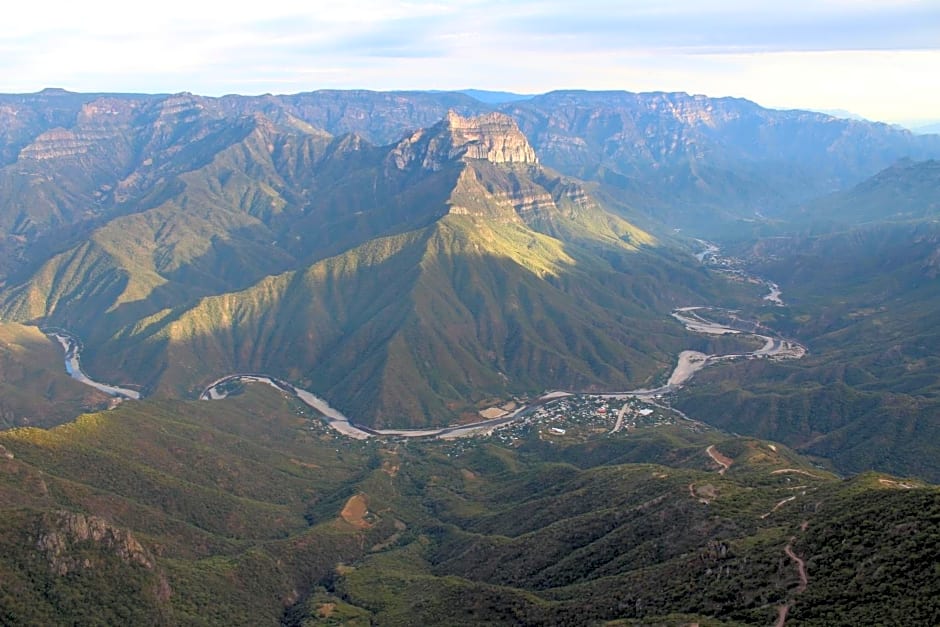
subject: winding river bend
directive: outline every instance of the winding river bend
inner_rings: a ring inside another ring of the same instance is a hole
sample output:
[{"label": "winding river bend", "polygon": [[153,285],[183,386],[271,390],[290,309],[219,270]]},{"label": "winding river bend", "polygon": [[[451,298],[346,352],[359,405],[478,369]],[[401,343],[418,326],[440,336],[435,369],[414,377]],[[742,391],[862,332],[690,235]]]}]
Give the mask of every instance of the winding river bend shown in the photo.
[{"label": "winding river bend", "polygon": [[[665,385],[649,389],[639,389],[616,393],[595,394],[607,398],[631,398],[654,399],[679,390],[700,370],[709,365],[729,360],[762,358],[799,359],[806,353],[805,347],[791,340],[784,339],[756,322],[738,318],[736,312],[713,307],[701,306],[677,308],[671,315],[689,331],[710,335],[742,334],[763,340],[763,347],[750,352],[720,355],[710,355],[690,350],[682,351]],[[357,439],[376,437],[392,437],[453,439],[489,431],[512,422],[541,406],[578,393],[565,391],[550,392],[502,417],[462,425],[427,429],[373,429],[355,423],[325,400],[308,391],[266,374],[252,373],[236,373],[217,379],[205,388],[199,398],[208,401],[226,398],[228,385],[236,381],[264,383],[292,395],[321,414],[328,425],[342,435]],[[94,381],[81,370],[80,359],[81,344],[76,337],[61,329],[44,329],[45,333],[59,343],[65,352],[65,369],[73,378],[113,396],[137,400],[142,396],[137,391]],[[729,321],[722,323],[707,318],[709,313],[720,314]]]},{"label": "winding river bend", "polygon": [[80,360],[81,344],[77,338],[65,330],[56,328],[46,328],[41,331],[59,343],[65,354],[65,371],[73,378],[111,396],[127,399],[138,400],[142,397],[138,391],[98,382],[87,376],[81,369]]}]

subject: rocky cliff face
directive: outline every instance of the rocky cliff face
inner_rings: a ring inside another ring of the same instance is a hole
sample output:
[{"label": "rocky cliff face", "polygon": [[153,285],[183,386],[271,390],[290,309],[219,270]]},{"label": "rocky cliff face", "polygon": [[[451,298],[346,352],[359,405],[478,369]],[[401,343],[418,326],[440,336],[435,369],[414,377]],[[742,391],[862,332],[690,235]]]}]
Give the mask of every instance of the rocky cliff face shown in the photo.
[{"label": "rocky cliff face", "polygon": [[496,163],[537,164],[538,160],[533,149],[513,119],[506,115],[498,113],[491,113],[471,118],[464,118],[450,111],[444,121],[443,126],[449,133],[449,139],[451,147],[449,158],[474,159],[481,159]]},{"label": "rocky cliff face", "polygon": [[84,133],[75,133],[66,129],[53,129],[42,134],[31,144],[23,149],[20,155],[20,160],[42,160],[61,159],[86,154],[100,136]]},{"label": "rocky cliff face", "polygon": [[465,119],[451,110],[443,121],[427,129],[420,130],[402,141],[391,151],[390,159],[398,169],[404,169],[415,163],[426,169],[437,171],[454,161],[483,160],[498,164],[523,164],[534,165],[538,163],[535,152],[512,118],[500,113],[491,113]]},{"label": "rocky cliff face", "polygon": [[45,515],[41,518],[37,534],[36,547],[46,558],[52,571],[61,576],[74,572],[95,567],[94,556],[86,554],[82,549],[89,548],[116,556],[125,563],[139,565],[151,571],[154,567],[154,559],[134,537],[130,532],[113,526],[101,518],[78,513],[61,511]]},{"label": "rocky cliff face", "polygon": [[483,217],[501,222],[521,223],[521,214],[537,210],[556,210],[551,194],[531,179],[530,175],[541,171],[536,153],[513,119],[501,113],[490,113],[473,117],[463,117],[452,111],[442,121],[431,127],[417,132],[397,144],[390,152],[387,161],[399,171],[417,167],[434,172],[456,166],[463,169],[448,200],[450,214]]}]

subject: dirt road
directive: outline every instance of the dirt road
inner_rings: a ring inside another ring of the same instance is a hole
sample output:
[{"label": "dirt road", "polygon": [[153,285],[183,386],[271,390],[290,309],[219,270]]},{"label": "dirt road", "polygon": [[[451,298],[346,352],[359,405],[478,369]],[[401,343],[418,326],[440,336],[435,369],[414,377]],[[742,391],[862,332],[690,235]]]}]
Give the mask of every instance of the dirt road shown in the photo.
[{"label": "dirt road", "polygon": [[793,552],[791,544],[795,538],[791,538],[790,542],[785,546],[784,551],[787,556],[796,563],[800,581],[800,584],[793,594],[799,594],[805,591],[808,585],[808,578],[806,572],[804,559],[802,559]]},{"label": "dirt road", "polygon": [[733,463],[732,459],[725,456],[716,450],[714,445],[711,445],[706,448],[706,452],[712,460],[721,466],[718,474],[723,475],[728,470]]}]

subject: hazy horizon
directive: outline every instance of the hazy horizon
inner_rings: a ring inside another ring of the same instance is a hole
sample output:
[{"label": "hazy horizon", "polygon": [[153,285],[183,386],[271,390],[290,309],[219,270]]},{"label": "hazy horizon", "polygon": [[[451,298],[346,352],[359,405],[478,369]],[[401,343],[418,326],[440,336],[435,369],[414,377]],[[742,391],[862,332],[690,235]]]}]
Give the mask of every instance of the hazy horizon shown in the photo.
[{"label": "hazy horizon", "polygon": [[256,5],[235,1],[224,9],[169,0],[146,18],[112,0],[75,5],[62,2],[16,6],[0,28],[0,92],[31,93],[52,86],[80,92],[197,93],[202,95],[292,93],[321,89],[424,90],[480,89],[531,94],[566,89],[684,92],[715,97],[743,97],[766,107],[848,111],[871,120],[910,124],[933,122],[940,110],[940,84],[926,80],[940,64],[940,6],[924,0],[891,1],[799,0],[794,4],[746,3],[739,0],[616,3],[592,0],[574,7],[562,2],[476,0],[472,2],[361,2],[352,7],[294,0],[271,0],[260,15]]}]

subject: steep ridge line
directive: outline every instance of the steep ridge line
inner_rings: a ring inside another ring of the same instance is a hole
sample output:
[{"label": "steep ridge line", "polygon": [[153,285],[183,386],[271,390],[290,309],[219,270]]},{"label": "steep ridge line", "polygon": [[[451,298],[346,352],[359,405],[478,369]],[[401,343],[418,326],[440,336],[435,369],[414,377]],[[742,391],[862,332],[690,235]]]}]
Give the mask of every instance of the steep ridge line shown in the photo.
[{"label": "steep ridge line", "polygon": [[[503,417],[461,425],[429,429],[372,429],[355,423],[325,400],[308,391],[266,374],[256,373],[237,373],[219,378],[206,387],[198,398],[202,400],[217,400],[226,397],[223,386],[237,380],[264,383],[290,394],[322,414],[330,427],[343,435],[357,439],[364,439],[376,436],[401,437],[433,437],[449,439],[484,433],[509,423],[546,404],[575,393],[556,390],[543,395]],[[651,401],[678,390],[686,384],[696,372],[708,365],[736,358],[801,358],[806,352],[806,348],[795,342],[764,333],[772,333],[759,324],[741,320],[733,312],[729,312],[737,326],[753,326],[763,333],[721,324],[707,319],[699,311],[726,311],[719,308],[699,306],[678,308],[671,315],[693,332],[708,334],[747,334],[764,339],[764,347],[749,353],[722,355],[708,355],[695,351],[681,351],[677,364],[665,385],[651,389],[642,389],[598,395],[610,398],[639,398]],[[65,352],[66,370],[73,378],[115,396],[137,400],[141,398],[140,392],[93,381],[81,370],[79,361],[81,344],[77,337],[62,329],[46,328],[46,334],[60,343]],[[722,467],[722,475],[732,461],[722,456],[724,463],[714,456],[713,446],[705,451]]]}]

